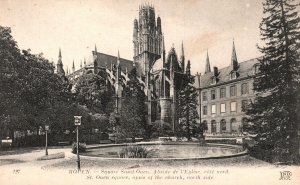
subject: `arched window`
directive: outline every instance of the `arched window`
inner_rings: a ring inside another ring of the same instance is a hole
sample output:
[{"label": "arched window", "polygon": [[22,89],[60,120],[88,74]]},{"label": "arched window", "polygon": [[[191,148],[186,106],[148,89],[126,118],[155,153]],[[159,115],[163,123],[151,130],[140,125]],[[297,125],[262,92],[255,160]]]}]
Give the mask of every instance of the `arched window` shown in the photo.
[{"label": "arched window", "polygon": [[220,122],[221,130],[221,132],[226,132],[226,122],[223,118]]},{"label": "arched window", "polygon": [[216,122],[217,121],[213,120],[211,122],[211,133],[216,133],[217,129]]}]

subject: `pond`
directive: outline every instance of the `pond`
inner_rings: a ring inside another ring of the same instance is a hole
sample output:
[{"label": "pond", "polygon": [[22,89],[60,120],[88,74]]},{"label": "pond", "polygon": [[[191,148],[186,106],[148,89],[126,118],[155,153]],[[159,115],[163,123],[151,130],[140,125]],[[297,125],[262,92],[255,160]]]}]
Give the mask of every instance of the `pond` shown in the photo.
[{"label": "pond", "polygon": [[[197,144],[152,144],[150,145],[138,145],[144,148],[148,151],[147,158],[204,158],[217,157],[228,156],[236,154],[241,153],[243,148],[229,145],[215,146],[201,146]],[[133,145],[126,146],[122,146],[114,146],[95,148],[89,149],[85,152],[80,155],[107,158],[119,158],[120,152],[126,148]]]}]

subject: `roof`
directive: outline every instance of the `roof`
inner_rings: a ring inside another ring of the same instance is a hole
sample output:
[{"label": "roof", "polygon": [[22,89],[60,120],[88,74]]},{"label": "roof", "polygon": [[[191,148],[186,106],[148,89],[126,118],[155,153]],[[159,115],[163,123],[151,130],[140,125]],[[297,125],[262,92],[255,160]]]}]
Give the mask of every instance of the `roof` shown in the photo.
[{"label": "roof", "polygon": [[[99,67],[103,67],[103,68],[107,66],[109,69],[111,66],[111,64],[116,65],[117,65],[117,57],[115,56],[110,55],[98,52],[96,53],[97,57],[96,59],[98,66]],[[124,72],[126,71],[126,66],[129,72],[133,67],[133,61],[121,58],[120,59],[121,70]],[[95,54],[95,51],[93,51],[93,54]]]},{"label": "roof", "polygon": [[[239,75],[236,80],[243,79],[249,77],[251,77],[254,73],[254,65],[259,62],[257,58],[255,58],[239,63],[239,65],[237,71],[237,72]],[[214,75],[213,71],[200,76],[200,87],[198,80],[195,80],[195,82],[194,86],[197,88],[205,88],[211,86],[212,86],[211,83],[212,78]],[[232,81],[231,79],[230,81],[230,74],[232,71],[232,70],[231,66],[229,66],[224,68],[218,69],[219,73],[218,77],[218,81],[216,85],[221,84],[223,84]]]}]

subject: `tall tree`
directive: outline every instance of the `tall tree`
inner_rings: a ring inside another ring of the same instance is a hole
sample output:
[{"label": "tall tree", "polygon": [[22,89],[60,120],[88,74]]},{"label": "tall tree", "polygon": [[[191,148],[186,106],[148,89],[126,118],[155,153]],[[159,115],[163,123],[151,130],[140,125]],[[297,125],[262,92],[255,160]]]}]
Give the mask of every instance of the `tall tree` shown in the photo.
[{"label": "tall tree", "polygon": [[197,93],[196,89],[193,85],[195,80],[195,76],[191,75],[191,66],[190,61],[188,61],[186,69],[186,73],[183,79],[183,83],[182,87],[179,92],[178,101],[178,106],[179,124],[178,133],[183,132],[184,137],[185,135],[190,141],[193,131],[194,127],[196,123],[196,119],[198,118],[197,105]]},{"label": "tall tree", "polygon": [[76,98],[79,103],[79,104],[87,106],[91,111],[98,113],[105,113],[109,114],[111,110],[110,105],[109,107],[111,100],[112,102],[112,96],[111,87],[106,86],[106,77],[102,75],[98,74],[88,73],[90,74],[85,74],[81,76],[76,87]]},{"label": "tall tree", "polygon": [[10,130],[11,137],[13,140],[13,131],[39,130],[40,126],[47,124],[51,125],[54,121],[56,110],[63,110],[58,108],[56,104],[64,99],[61,95],[67,91],[66,86],[54,72],[54,66],[40,54],[36,55],[31,54],[30,50],[26,50],[21,53],[11,34],[10,28],[0,26],[0,106],[0,128],[1,126],[0,139],[2,130]]},{"label": "tall tree", "polygon": [[1,148],[2,135],[8,136],[7,135],[13,119],[15,119],[14,113],[21,115],[21,111],[18,111],[18,103],[20,98],[16,82],[17,76],[17,68],[19,64],[22,59],[22,56],[16,42],[13,38],[11,34],[11,29],[7,27],[0,26],[0,88],[0,146]]},{"label": "tall tree", "polygon": [[142,85],[139,82],[137,78],[137,73],[136,68],[133,68],[129,75],[129,80],[125,88],[124,89],[124,100],[122,101],[122,105],[120,118],[121,124],[121,130],[122,128],[124,134],[128,137],[132,137],[133,138],[141,134],[145,133],[147,129],[146,116],[145,95],[142,89]]},{"label": "tall tree", "polygon": [[258,135],[255,138],[257,144],[253,149],[255,154],[263,153],[260,157],[270,161],[295,162],[299,156],[299,137],[298,135],[300,119],[299,120],[300,104],[300,56],[299,51],[300,45],[299,18],[296,10],[297,6],[294,0],[266,0],[263,4],[263,9],[264,16],[260,25],[261,37],[265,44],[259,48],[263,56],[259,59],[260,65],[260,71],[254,80],[254,89],[257,93],[257,98],[251,105],[247,111],[251,125],[250,130]]},{"label": "tall tree", "polygon": [[50,125],[52,122],[50,118],[54,112],[53,108],[57,100],[60,99],[61,92],[65,91],[65,87],[63,82],[60,79],[58,75],[54,74],[54,66],[46,59],[41,54],[35,55],[31,54],[29,50],[25,51],[23,50],[24,61],[22,67],[18,69],[18,82],[21,99],[19,103],[22,103],[21,108],[26,115],[26,119],[30,124],[32,130],[34,128],[38,130],[41,125],[42,127],[46,124]]}]

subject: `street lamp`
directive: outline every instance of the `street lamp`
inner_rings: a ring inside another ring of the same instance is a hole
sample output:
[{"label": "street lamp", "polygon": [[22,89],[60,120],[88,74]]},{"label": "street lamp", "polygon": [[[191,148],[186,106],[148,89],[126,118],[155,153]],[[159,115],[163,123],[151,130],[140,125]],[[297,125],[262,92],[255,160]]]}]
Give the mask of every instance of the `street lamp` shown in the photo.
[{"label": "street lamp", "polygon": [[79,171],[80,169],[80,164],[79,149],[79,127],[81,124],[81,117],[83,116],[74,116],[74,123],[77,128],[77,148],[76,146],[77,150],[77,167]]},{"label": "street lamp", "polygon": [[47,157],[48,153],[48,138],[47,134],[48,136],[49,125],[45,125],[46,138],[45,149],[45,154]]}]

